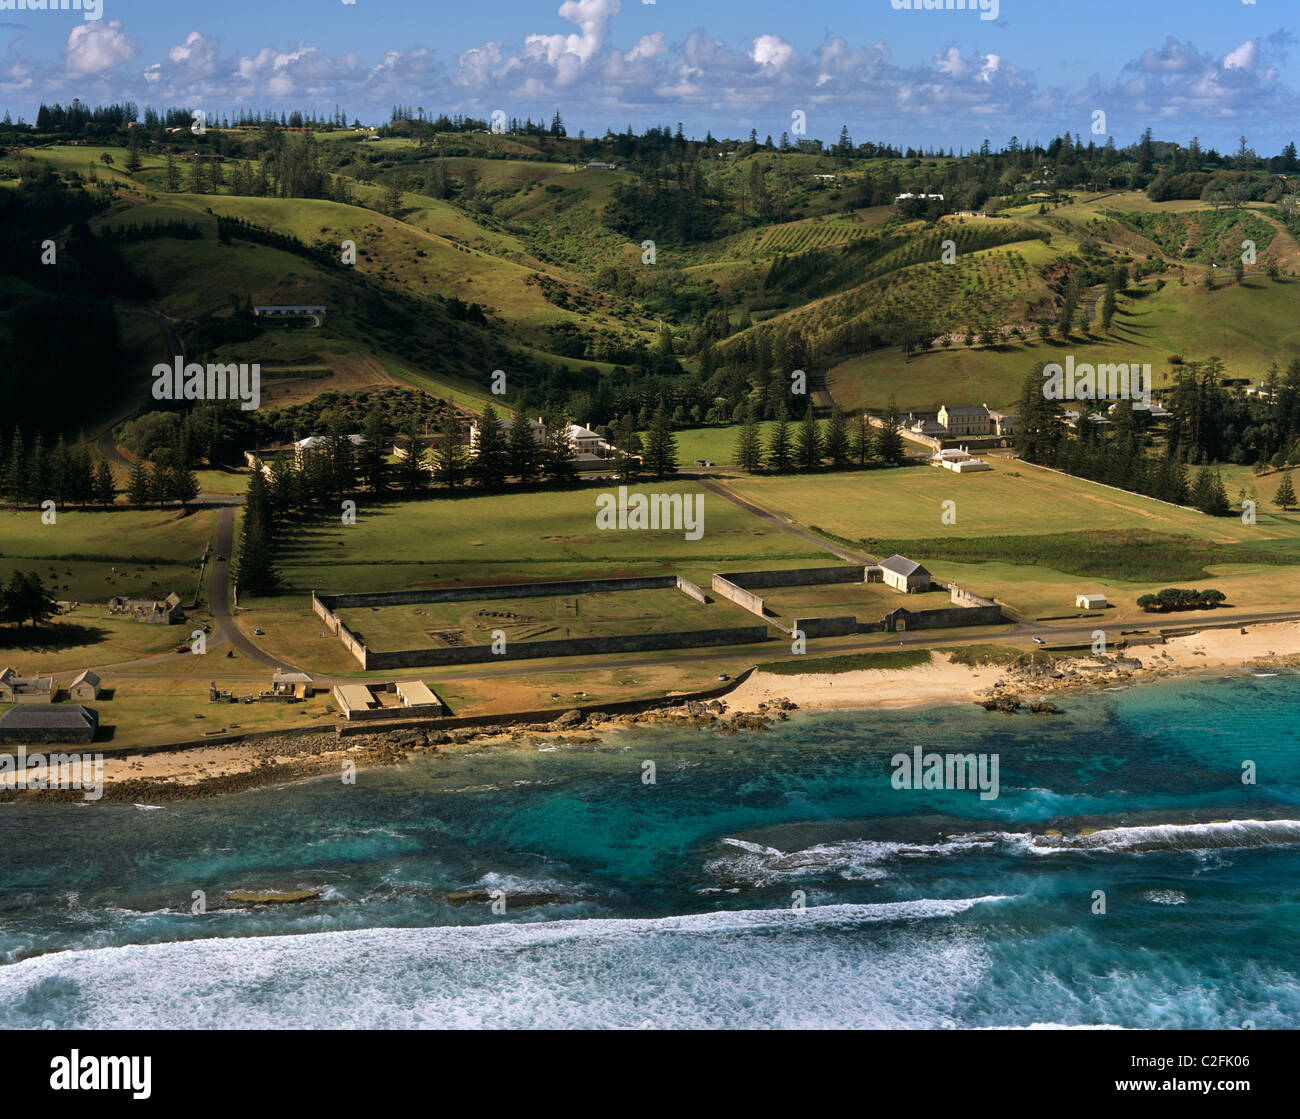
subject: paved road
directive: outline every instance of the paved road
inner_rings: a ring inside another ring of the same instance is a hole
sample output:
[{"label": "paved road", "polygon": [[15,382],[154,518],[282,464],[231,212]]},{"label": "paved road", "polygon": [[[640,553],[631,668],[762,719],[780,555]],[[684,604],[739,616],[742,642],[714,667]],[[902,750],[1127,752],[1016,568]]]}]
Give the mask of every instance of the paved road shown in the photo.
[{"label": "paved road", "polygon": [[[208,649],[228,641],[237,650],[251,659],[274,669],[300,670],[264,651],[238,627],[230,609],[230,558],[233,552],[235,505],[228,500],[219,504],[209,583],[209,608],[212,618],[212,634]],[[210,504],[218,504],[218,499],[211,499]]]}]

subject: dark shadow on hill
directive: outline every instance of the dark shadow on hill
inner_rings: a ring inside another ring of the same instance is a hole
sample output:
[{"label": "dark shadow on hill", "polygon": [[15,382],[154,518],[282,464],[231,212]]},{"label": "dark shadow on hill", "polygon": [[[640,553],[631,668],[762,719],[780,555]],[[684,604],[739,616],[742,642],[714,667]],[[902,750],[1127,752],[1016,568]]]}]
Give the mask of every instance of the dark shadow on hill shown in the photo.
[{"label": "dark shadow on hill", "polygon": [[5,627],[0,629],[0,649],[10,649],[51,652],[81,646],[100,643],[109,637],[111,631],[97,626],[72,623],[55,623],[47,626]]}]

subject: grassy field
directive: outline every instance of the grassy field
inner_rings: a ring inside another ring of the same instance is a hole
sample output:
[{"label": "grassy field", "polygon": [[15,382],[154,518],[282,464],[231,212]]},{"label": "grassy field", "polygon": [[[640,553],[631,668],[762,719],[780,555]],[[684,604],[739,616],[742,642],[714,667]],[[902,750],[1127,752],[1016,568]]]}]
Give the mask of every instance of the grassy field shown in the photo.
[{"label": "grassy field", "polygon": [[467,602],[355,608],[338,611],[340,617],[356,638],[376,652],[453,645],[491,645],[497,631],[504,633],[507,643],[669,632],[754,624],[755,618],[724,600],[702,605],[672,588],[637,591],[606,592],[578,595],[490,599]]},{"label": "grassy field", "polygon": [[198,510],[187,515],[176,508],[156,510],[59,511],[55,525],[42,524],[39,510],[0,510],[0,578],[7,580],[14,570],[36,570],[55,599],[102,603],[114,595],[137,597],[175,591],[188,601],[195,590],[199,560],[216,524],[213,510]]},{"label": "grassy field", "polygon": [[165,626],[144,624],[119,616],[109,615],[106,609],[83,605],[70,614],[61,615],[42,627],[5,627],[0,633],[0,667],[11,664],[24,672],[46,674],[76,672],[86,668],[118,664],[169,653],[180,641],[188,641],[191,631],[202,623]]},{"label": "grassy field", "polygon": [[[278,561],[287,580],[300,594],[316,588],[324,593],[408,588],[438,584],[533,581],[571,577],[677,573],[698,582],[728,564],[784,561],[784,567],[825,553],[778,530],[721,498],[703,493],[703,532],[699,540],[687,540],[682,529],[603,531],[596,526],[597,496],[616,491],[608,485],[592,485],[565,490],[523,492],[359,506],[357,524],[349,526],[333,521],[311,521],[294,530]],[[629,493],[701,494],[698,488],[685,481],[631,486]]]},{"label": "grassy field", "polygon": [[1095,320],[1090,338],[1034,340],[987,347],[957,345],[904,359],[900,349],[881,350],[834,365],[825,376],[834,399],[846,410],[884,407],[892,394],[902,410],[933,411],[941,405],[985,403],[994,408],[1014,407],[1028,373],[1040,362],[1062,362],[1072,353],[1078,361],[1151,363],[1156,391],[1173,383],[1169,355],[1178,354],[1189,360],[1220,356],[1229,375],[1261,380],[1273,361],[1282,369],[1300,354],[1300,323],[1295,314],[1297,284],[1289,280],[1277,282],[1251,277],[1244,286],[1232,284],[1210,293],[1202,284],[1181,286],[1174,280],[1157,292],[1150,281],[1121,298],[1110,335],[1103,336]]},{"label": "grassy field", "polygon": [[[816,526],[855,542],[874,536],[895,539],[940,537],[967,538],[1026,535],[1094,529],[1135,529],[1187,535],[1213,541],[1237,541],[1263,545],[1296,539],[1300,528],[1293,518],[1262,512],[1256,526],[1244,526],[1238,518],[1216,518],[1016,461],[989,456],[990,471],[961,475],[923,465],[901,469],[802,475],[739,476],[729,484],[738,494],[801,524]],[[955,524],[945,524],[942,520],[944,501],[955,502]]]},{"label": "grassy field", "polygon": [[874,621],[899,605],[918,610],[949,605],[948,593],[941,594],[904,596],[881,583],[856,582],[818,585],[761,588],[754,591],[762,597],[766,608],[777,618],[787,624],[798,618],[837,616],[855,616],[861,621]]},{"label": "grassy field", "polygon": [[[737,493],[801,525],[820,528],[868,552],[886,553],[900,547],[924,564],[939,582],[954,581],[980,594],[994,597],[1025,618],[1058,617],[1073,612],[1074,595],[1086,592],[1106,593],[1114,608],[1104,614],[1102,623],[1150,621],[1135,605],[1136,597],[1172,585],[1215,586],[1242,610],[1295,610],[1294,582],[1300,573],[1300,515],[1281,516],[1261,509],[1256,525],[1246,525],[1237,517],[1216,518],[1008,460],[992,458],[992,471],[961,476],[925,467],[843,474],[739,477],[728,483]],[[942,524],[942,501],[955,501],[956,524]],[[1262,550],[1276,562],[1252,560],[1255,550]]]}]

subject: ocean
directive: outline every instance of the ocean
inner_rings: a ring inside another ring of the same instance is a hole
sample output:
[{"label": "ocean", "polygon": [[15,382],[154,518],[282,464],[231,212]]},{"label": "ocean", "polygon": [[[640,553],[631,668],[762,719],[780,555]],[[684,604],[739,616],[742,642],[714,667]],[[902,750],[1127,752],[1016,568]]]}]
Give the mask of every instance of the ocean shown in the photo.
[{"label": "ocean", "polygon": [[[0,804],[0,1025],[11,1028],[509,1027],[674,1028],[1293,1028],[1300,1023],[1300,675],[1191,677],[1061,699],[1058,716],[990,714],[968,704],[905,710],[798,714],[767,731],[732,734],[646,726],[606,734],[602,745],[418,757],[396,767],[255,790],[219,799],[144,805]],[[996,755],[1001,786],[995,800],[968,789],[895,788],[891,757],[921,750]],[[257,907],[225,903],[229,890],[320,890],[317,901]]]}]

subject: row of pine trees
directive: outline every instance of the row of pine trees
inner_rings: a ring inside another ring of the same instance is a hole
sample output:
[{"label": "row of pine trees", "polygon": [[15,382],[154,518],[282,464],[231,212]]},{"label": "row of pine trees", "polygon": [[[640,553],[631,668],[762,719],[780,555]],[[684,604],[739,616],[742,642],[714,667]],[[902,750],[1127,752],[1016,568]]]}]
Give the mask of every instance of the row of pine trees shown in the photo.
[{"label": "row of pine trees", "polygon": [[865,466],[870,462],[900,463],[906,458],[898,411],[892,399],[877,428],[864,410],[848,417],[836,404],[823,428],[816,417],[811,397],[798,424],[792,423],[782,403],[765,443],[761,434],[759,405],[753,401],[748,407],[745,421],[737,440],[735,456],[737,465],[749,472],[767,468],[775,472],[819,470],[827,461],[836,469],[852,465]]}]

